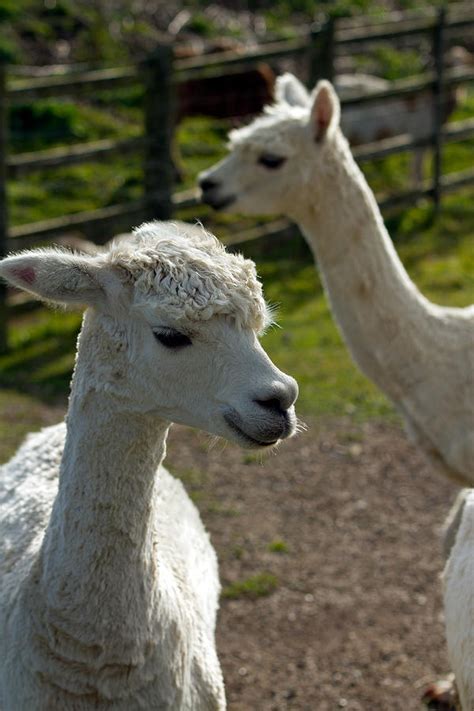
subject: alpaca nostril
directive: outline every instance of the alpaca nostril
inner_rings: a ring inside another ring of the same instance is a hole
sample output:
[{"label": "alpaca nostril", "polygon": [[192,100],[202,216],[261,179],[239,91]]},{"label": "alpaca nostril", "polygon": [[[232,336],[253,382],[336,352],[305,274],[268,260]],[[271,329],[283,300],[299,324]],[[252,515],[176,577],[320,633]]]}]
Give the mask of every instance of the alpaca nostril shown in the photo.
[{"label": "alpaca nostril", "polygon": [[212,190],[214,188],[218,187],[218,185],[217,181],[208,178],[204,178],[199,181],[199,183],[201,190],[205,192],[206,191]]},{"label": "alpaca nostril", "polygon": [[265,400],[259,399],[255,399],[255,402],[260,406],[265,409],[273,412],[277,414],[284,414],[285,410],[282,406],[282,401],[278,398],[273,397]]},{"label": "alpaca nostril", "polygon": [[295,380],[288,375],[284,382],[275,382],[265,391],[259,393],[259,397],[254,398],[254,402],[271,413],[286,415],[288,411],[296,401],[298,394],[298,386]]}]

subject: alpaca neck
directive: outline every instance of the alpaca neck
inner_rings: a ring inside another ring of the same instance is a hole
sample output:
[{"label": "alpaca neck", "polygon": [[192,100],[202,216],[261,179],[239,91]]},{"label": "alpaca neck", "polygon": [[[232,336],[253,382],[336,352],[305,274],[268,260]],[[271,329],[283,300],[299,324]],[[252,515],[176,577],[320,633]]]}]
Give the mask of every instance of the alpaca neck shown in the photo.
[{"label": "alpaca neck", "polygon": [[329,146],[327,150],[338,151],[330,159],[327,171],[316,178],[316,198],[309,194],[307,204],[294,215],[311,247],[321,270],[321,274],[335,317],[354,358],[364,372],[396,402],[400,402],[406,395],[410,382],[417,377],[417,368],[425,367],[418,357],[420,342],[424,335],[419,323],[426,319],[430,306],[411,281],[398,257],[385,227],[374,197],[342,137],[336,146]]},{"label": "alpaca neck", "polygon": [[[140,635],[151,637],[154,631],[150,622],[150,613],[156,605],[156,552],[154,538],[155,508],[159,483],[158,467],[164,455],[166,436],[169,424],[150,414],[138,414],[114,389],[113,380],[120,380],[120,354],[105,331],[88,327],[92,316],[88,313],[81,336],[67,420],[67,435],[60,469],[59,488],[43,546],[40,561],[40,597],[44,606],[43,615],[55,644],[69,647],[66,656],[75,658],[79,650],[99,648],[104,658],[112,656],[130,664],[135,663],[146,641]],[[115,351],[113,365],[109,365],[112,350]]]}]

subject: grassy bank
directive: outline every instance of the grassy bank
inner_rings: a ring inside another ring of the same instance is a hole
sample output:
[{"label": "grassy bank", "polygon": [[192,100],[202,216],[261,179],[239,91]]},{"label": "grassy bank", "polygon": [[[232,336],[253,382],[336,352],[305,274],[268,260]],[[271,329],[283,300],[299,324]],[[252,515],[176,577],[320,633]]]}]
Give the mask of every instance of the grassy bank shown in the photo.
[{"label": "grassy bank", "polygon": [[[299,381],[301,389],[299,408],[302,417],[349,414],[359,419],[394,417],[392,409],[385,399],[354,367],[333,321],[311,258],[300,237],[276,247],[265,257],[255,255],[269,301],[279,306],[278,322],[282,328],[272,328],[264,337],[263,344],[280,368],[291,373]],[[411,276],[426,296],[442,304],[462,306],[474,302],[474,254],[472,248],[472,233],[474,225],[474,191],[469,190],[446,198],[438,220],[433,222],[431,205],[422,204],[387,222],[403,261]],[[65,401],[73,363],[75,343],[81,314],[41,309],[17,320],[13,325],[11,337],[11,351],[0,358],[0,386],[10,391],[0,402],[3,418],[9,422],[16,392],[49,405]]]}]

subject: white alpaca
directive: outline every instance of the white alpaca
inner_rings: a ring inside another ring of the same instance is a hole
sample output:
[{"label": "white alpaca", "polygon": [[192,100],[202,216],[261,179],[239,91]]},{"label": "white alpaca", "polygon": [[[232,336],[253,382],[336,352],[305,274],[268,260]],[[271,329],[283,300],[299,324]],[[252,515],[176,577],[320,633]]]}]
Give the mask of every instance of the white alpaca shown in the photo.
[{"label": "white alpaca", "polygon": [[450,661],[455,674],[462,710],[472,711],[474,707],[474,488],[462,492],[458,504],[459,514],[456,522],[457,532],[443,575],[444,589],[444,605],[447,641]]},{"label": "white alpaca", "polygon": [[[341,117],[341,129],[351,145],[359,145],[406,133],[415,138],[424,138],[430,136],[432,129],[432,106],[433,100],[431,92],[426,92],[412,97],[393,98],[376,105],[359,105],[343,107]],[[340,74],[334,78],[334,87],[341,100],[348,99],[361,95],[390,89],[391,81],[376,76],[364,74]]]},{"label": "white alpaca", "polygon": [[[474,308],[446,308],[431,303],[420,293],[403,268],[387,232],[374,197],[352,155],[339,127],[340,105],[332,86],[326,81],[320,82],[311,96],[294,76],[286,74],[277,81],[277,103],[247,127],[230,133],[231,154],[223,161],[200,176],[203,199],[217,209],[253,214],[283,213],[298,223],[316,258],[333,313],[352,356],[363,372],[388,396],[401,412],[410,435],[439,471],[463,485],[474,486]],[[465,524],[461,526],[448,564],[446,604],[449,609],[455,597],[453,590],[458,584],[458,598],[472,603],[462,609],[466,642],[454,654],[450,643],[452,665],[460,684],[472,673],[474,634],[474,612],[472,602],[474,583],[472,572],[456,579],[454,571],[459,572],[455,552],[469,548]],[[464,706],[465,711],[473,711],[474,699],[472,687],[460,690],[473,706]],[[456,633],[448,629],[448,639],[456,640]],[[446,616],[449,625],[455,613]]]},{"label": "white alpaca", "polygon": [[0,474],[0,708],[4,711],[86,711],[90,709],[188,711],[224,710],[225,706],[223,680],[215,649],[214,630],[219,588],[215,554],[196,510],[180,483],[161,466],[170,422],[189,424],[248,447],[268,447],[294,432],[295,381],[275,368],[256,338],[268,321],[268,312],[252,262],[227,253],[214,237],[194,228],[185,235],[170,223],[150,223],[137,230],[134,238],[111,245],[108,250],[94,256],[47,249],[22,253],[0,262],[0,275],[11,283],[49,301],[65,304],[82,303],[88,305],[80,338],[66,423],[30,436]]},{"label": "white alpaca", "polygon": [[[351,146],[369,143],[407,133],[413,140],[422,140],[429,139],[434,131],[433,110],[433,96],[431,90],[426,90],[412,96],[388,99],[378,105],[356,105],[343,107],[341,119],[341,127]],[[363,94],[388,90],[392,87],[390,81],[375,76],[360,74],[340,74],[335,77],[334,84],[337,93],[342,100]],[[423,178],[423,164],[426,148],[422,147],[414,149],[412,156],[412,176],[415,185],[419,185]],[[443,108],[443,121],[446,121],[457,105],[457,88],[447,91]]]},{"label": "white alpaca", "polygon": [[[425,91],[413,96],[399,98],[395,97],[375,105],[356,105],[343,107],[341,119],[341,129],[351,145],[363,144],[402,134],[409,134],[415,139],[429,138],[433,131],[433,99],[431,91]],[[365,94],[388,90],[392,87],[390,81],[379,77],[363,74],[342,74],[335,77],[334,86],[338,95],[342,100]],[[450,110],[454,110],[454,98],[450,95],[447,104]]]},{"label": "white alpaca", "polygon": [[330,84],[321,81],[311,98],[301,84],[291,75],[284,75],[277,83],[278,102],[250,125],[230,134],[231,155],[199,177],[204,200],[216,208],[251,214],[280,213],[287,215],[299,224],[317,260],[335,318],[354,359],[364,373],[378,385],[399,409],[413,438],[442,472],[463,484],[474,485],[474,308],[447,308],[430,303],[417,289],[402,266],[387,232],[374,197],[355,161],[339,128],[339,102]]}]

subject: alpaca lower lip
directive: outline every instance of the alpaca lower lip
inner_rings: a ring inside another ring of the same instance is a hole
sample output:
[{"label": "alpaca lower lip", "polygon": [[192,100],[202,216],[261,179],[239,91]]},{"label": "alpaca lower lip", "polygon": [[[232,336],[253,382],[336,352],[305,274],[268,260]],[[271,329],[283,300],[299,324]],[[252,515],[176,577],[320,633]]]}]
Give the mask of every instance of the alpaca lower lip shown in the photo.
[{"label": "alpaca lower lip", "polygon": [[262,441],[255,438],[251,436],[232,421],[232,419],[225,414],[224,418],[227,424],[239,437],[242,440],[246,443],[252,446],[265,447],[270,447],[275,445],[279,441],[279,437],[271,441]]},{"label": "alpaca lower lip", "polygon": [[223,209],[228,206],[235,202],[236,197],[232,195],[219,198],[209,194],[203,193],[201,198],[203,202],[211,206],[213,209],[218,210]]}]

